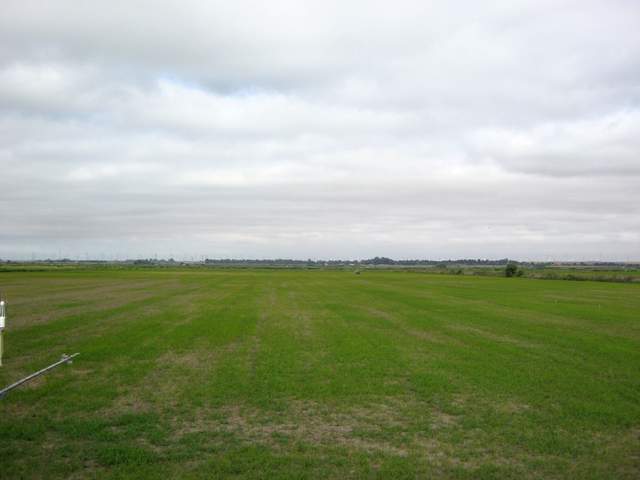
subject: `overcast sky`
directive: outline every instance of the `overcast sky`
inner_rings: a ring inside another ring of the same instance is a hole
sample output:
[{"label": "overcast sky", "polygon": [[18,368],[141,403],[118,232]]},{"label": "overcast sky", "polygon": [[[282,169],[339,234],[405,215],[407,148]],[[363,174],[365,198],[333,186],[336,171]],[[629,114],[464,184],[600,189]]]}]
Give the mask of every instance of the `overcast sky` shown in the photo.
[{"label": "overcast sky", "polygon": [[0,23],[0,258],[65,257],[219,257],[364,258],[376,255],[404,258],[506,257],[523,259],[640,260],[640,4],[637,0],[515,1],[313,1],[57,1],[2,0]]}]

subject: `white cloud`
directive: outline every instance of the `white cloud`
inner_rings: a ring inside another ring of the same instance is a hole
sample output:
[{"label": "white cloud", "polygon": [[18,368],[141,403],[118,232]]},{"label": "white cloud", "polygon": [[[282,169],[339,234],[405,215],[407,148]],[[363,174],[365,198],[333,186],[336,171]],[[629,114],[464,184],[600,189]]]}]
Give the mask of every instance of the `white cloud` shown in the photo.
[{"label": "white cloud", "polygon": [[211,2],[46,2],[6,0],[0,20],[0,211],[6,227],[0,234],[0,256],[98,253],[133,255],[196,253],[218,256],[364,257],[377,254],[400,257],[504,256],[530,258],[576,255],[582,258],[638,258],[640,115],[640,36],[637,4],[626,0],[606,1],[430,2]]},{"label": "white cloud", "polygon": [[559,122],[545,122],[528,129],[492,128],[474,132],[471,143],[474,147],[477,155],[488,157],[509,170],[548,175],[627,175],[640,176],[640,162],[638,156],[640,149],[640,110],[625,110],[602,116]]}]

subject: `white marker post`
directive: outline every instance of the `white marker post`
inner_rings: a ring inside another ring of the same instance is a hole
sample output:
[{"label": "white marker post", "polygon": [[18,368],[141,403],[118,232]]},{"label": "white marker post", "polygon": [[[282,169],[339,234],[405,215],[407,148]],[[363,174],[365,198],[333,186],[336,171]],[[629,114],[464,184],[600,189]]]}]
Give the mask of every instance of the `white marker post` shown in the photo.
[{"label": "white marker post", "polygon": [[5,301],[0,301],[0,366],[2,366],[3,346],[3,332],[5,327],[6,315]]}]

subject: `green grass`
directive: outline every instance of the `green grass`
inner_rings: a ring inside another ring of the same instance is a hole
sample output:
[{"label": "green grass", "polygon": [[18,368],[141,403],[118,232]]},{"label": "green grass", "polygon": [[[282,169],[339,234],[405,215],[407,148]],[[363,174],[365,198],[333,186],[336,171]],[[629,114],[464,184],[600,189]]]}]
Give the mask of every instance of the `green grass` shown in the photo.
[{"label": "green grass", "polygon": [[0,383],[7,384],[59,358],[60,353],[82,352],[73,365],[63,366],[9,394],[0,404],[0,478],[568,478],[585,479],[638,478],[640,474],[640,285],[369,271],[357,276],[348,271],[262,270],[81,270],[0,273],[0,290],[8,297],[10,314]]}]

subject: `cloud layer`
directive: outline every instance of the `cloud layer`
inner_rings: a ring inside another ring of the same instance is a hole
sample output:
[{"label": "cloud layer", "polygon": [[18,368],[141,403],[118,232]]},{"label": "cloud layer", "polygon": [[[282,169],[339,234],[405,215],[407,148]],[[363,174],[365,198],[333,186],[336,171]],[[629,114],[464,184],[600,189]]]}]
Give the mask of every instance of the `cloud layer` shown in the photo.
[{"label": "cloud layer", "polygon": [[472,2],[211,2],[50,2],[6,0],[0,24],[0,258],[167,256],[340,258],[385,255],[397,258],[508,257],[527,259],[640,259],[640,8],[636,1],[497,1],[488,6]]}]

